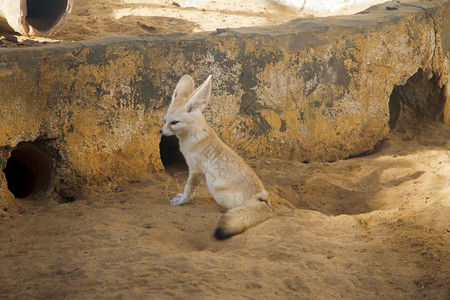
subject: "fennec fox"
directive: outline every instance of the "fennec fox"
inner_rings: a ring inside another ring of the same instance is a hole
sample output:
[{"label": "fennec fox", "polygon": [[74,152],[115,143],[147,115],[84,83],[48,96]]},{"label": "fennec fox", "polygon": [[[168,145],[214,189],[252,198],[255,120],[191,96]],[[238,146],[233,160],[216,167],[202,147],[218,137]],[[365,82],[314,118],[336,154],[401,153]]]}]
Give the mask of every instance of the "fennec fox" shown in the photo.
[{"label": "fennec fox", "polygon": [[171,201],[171,205],[180,205],[185,203],[190,199],[193,187],[197,187],[204,175],[208,190],[218,204],[228,210],[223,216],[214,234],[217,239],[224,239],[243,232],[248,228],[257,224],[273,216],[274,212],[269,200],[268,194],[259,178],[247,164],[230,148],[222,142],[214,131],[207,123],[202,113],[211,95],[211,76],[209,76],[203,84],[194,90],[194,80],[188,75],[184,75],[179,81],[172,96],[172,100],[165,117],[163,126],[160,133],[166,136],[176,135],[179,140],[180,149],[189,167],[189,176],[186,183],[183,194],[177,194]]}]

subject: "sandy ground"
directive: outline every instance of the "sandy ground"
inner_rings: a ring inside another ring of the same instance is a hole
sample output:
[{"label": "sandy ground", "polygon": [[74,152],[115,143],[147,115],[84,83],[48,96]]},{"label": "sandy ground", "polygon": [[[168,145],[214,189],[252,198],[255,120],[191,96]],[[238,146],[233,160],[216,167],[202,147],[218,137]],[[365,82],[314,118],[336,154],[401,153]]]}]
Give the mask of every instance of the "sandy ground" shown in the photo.
[{"label": "sandy ground", "polygon": [[279,24],[304,15],[295,9],[269,3],[270,1],[260,0],[244,1],[238,0],[218,1],[194,7],[179,7],[184,3],[189,1],[163,0],[99,0],[95,1],[81,0],[75,0],[73,11],[63,30],[54,37],[61,40],[80,40],[110,34],[148,34],[152,35],[169,34],[186,34],[203,31],[214,31],[218,28],[227,28],[259,26]]},{"label": "sandy ground", "polygon": [[[17,47],[38,46],[44,43],[63,41],[79,41],[111,34],[142,35],[185,35],[197,32],[208,31],[214,31],[219,28],[230,28],[264,26],[284,23],[298,17],[304,17],[305,14],[293,8],[285,6],[273,4],[272,1],[262,0],[243,1],[239,0],[217,1],[202,3],[198,0],[195,7],[182,7],[190,1],[164,0],[74,0],[72,12],[67,22],[61,31],[51,38],[42,37],[31,39],[8,32],[0,32],[0,47]],[[12,37],[13,41],[7,40],[4,36]]]},{"label": "sandy ground", "polygon": [[[222,212],[202,186],[197,192],[194,201],[181,207],[172,207],[168,200],[183,189],[185,173],[165,174],[143,174],[130,179],[127,183],[88,189],[75,202],[59,203],[52,198],[40,201],[22,200],[22,208],[17,212],[0,213],[0,298],[17,299],[139,299],[208,298],[263,299],[267,298],[354,299],[450,299],[450,128],[438,123],[428,123],[417,129],[394,132],[374,155],[328,163],[304,163],[271,159],[259,159],[247,161],[260,176],[271,194],[278,216],[228,240],[219,242],[211,237]],[[295,16],[292,12],[263,3],[252,10],[235,8],[217,8],[214,15],[200,9],[186,9],[182,15],[175,1],[157,1],[76,0],[73,15],[66,27],[56,38],[66,40],[77,40],[113,33],[144,34],[186,33],[232,26],[245,19],[245,26],[277,23]],[[160,11],[160,17],[148,17],[153,11]]]},{"label": "sandy ground", "polygon": [[164,173],[137,176],[125,184],[88,190],[75,202],[60,204],[53,200],[36,202],[26,201],[20,213],[11,213],[0,218],[0,265],[0,297],[18,299],[89,299],[212,298],[261,299],[265,298],[360,299],[450,299],[450,130],[438,122],[426,126],[419,132],[394,133],[374,155],[328,163],[304,163],[270,159],[250,160],[250,164],[262,178],[274,201],[278,216],[226,241],[214,241],[212,234],[222,212],[202,186],[197,192],[194,201],[181,207],[169,205],[169,199],[182,190],[184,173],[176,173],[174,177]]}]

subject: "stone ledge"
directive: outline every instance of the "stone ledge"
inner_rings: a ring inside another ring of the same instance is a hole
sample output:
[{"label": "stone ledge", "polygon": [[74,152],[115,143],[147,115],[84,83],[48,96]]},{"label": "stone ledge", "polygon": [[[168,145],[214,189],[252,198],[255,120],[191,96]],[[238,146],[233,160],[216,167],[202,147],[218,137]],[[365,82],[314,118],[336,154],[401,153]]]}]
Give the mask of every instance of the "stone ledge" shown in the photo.
[{"label": "stone ledge", "polygon": [[[417,1],[401,1],[379,5],[353,16],[293,20],[285,25],[262,28],[246,28],[185,36],[140,37],[136,36],[111,36],[87,41],[18,49],[0,49],[0,132],[1,164],[4,169],[11,152],[19,143],[36,141],[52,154],[54,162],[54,187],[57,192],[70,198],[73,191],[86,184],[100,184],[109,180],[119,180],[138,173],[161,170],[159,129],[174,86],[181,75],[190,74],[198,82],[203,81],[209,74],[213,74],[213,97],[205,113],[212,126],[219,132],[223,140],[245,157],[276,157],[285,159],[330,161],[356,155],[371,149],[388,134],[390,117],[389,104],[394,87],[403,84],[420,70],[428,78],[435,78],[436,86],[443,91],[442,115],[435,116],[450,124],[449,94],[450,1],[431,1],[424,4]],[[4,173],[0,171],[0,189],[3,199],[12,197],[7,190]]]}]

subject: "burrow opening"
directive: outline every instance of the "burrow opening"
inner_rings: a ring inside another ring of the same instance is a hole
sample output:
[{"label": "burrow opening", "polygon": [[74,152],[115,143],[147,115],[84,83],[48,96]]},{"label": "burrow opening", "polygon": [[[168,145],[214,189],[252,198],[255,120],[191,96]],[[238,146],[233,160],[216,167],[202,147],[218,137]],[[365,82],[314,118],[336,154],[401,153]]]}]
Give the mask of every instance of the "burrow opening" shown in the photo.
[{"label": "burrow opening", "polygon": [[181,172],[188,171],[188,167],[184,157],[180,150],[178,137],[174,136],[162,136],[159,144],[160,152],[160,157],[165,170],[167,172],[170,174],[177,172]]},{"label": "burrow opening", "polygon": [[421,68],[414,75],[410,77],[404,85],[395,85],[390,96],[389,103],[389,110],[390,118],[388,124],[391,130],[397,129],[402,126],[417,127],[424,121],[443,121],[443,116],[445,104],[445,99],[444,86],[439,88],[439,77],[434,74],[430,79],[427,75]]},{"label": "burrow opening", "polygon": [[24,142],[19,144],[10,152],[10,156],[7,160],[6,167],[2,170],[5,175],[9,191],[17,198],[21,199],[47,192],[53,184],[54,172],[53,160],[49,154],[36,143],[28,142]]},{"label": "burrow opening", "polygon": [[27,11],[26,22],[38,30],[44,32],[49,30],[53,28],[53,26],[57,24],[66,11],[68,3],[68,0],[27,0]]}]

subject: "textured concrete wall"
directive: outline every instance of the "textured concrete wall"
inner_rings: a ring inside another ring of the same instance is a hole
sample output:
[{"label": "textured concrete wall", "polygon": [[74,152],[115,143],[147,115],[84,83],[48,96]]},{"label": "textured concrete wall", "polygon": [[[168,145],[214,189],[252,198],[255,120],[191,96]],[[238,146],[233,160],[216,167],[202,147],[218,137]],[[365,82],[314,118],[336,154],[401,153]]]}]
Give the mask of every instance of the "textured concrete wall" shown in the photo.
[{"label": "textured concrete wall", "polygon": [[[2,169],[13,148],[21,142],[40,141],[55,158],[54,188],[62,195],[70,194],[85,184],[98,184],[123,178],[142,172],[149,172],[162,169],[159,151],[159,129],[174,86],[181,75],[190,74],[199,82],[213,74],[213,97],[205,113],[209,121],[227,143],[245,157],[264,156],[303,160],[336,160],[367,151],[389,133],[389,97],[395,85],[403,84],[421,68],[425,74],[439,78],[439,85],[445,87],[445,98],[449,99],[450,1],[431,1],[424,4],[409,2],[393,6],[381,5],[354,16],[295,20],[281,26],[253,29],[226,30],[184,37],[153,37],[113,36],[77,43],[67,43],[20,49],[0,49],[0,143]],[[10,198],[4,174],[0,171],[0,189],[3,199]],[[445,105],[444,121],[450,124],[450,110],[448,100]]]}]

